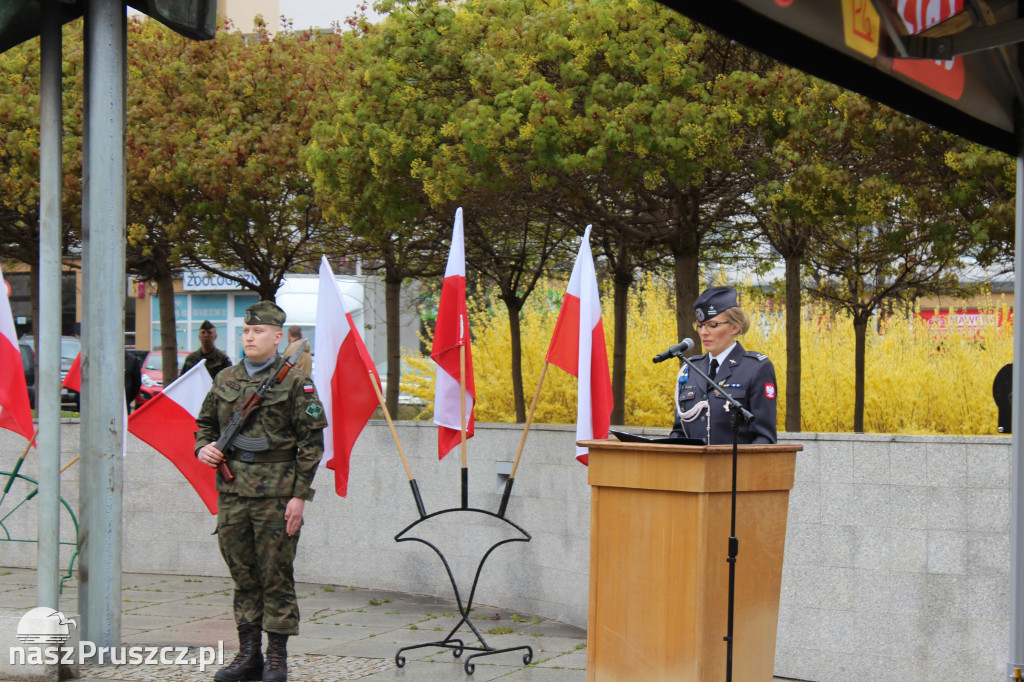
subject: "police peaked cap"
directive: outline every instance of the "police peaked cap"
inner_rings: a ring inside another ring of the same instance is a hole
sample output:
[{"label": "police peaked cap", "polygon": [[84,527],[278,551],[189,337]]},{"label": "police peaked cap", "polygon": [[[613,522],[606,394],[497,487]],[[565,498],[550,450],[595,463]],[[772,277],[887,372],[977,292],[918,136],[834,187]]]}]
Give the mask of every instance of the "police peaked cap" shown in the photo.
[{"label": "police peaked cap", "polygon": [[283,326],[286,319],[286,315],[283,309],[282,309],[272,301],[262,300],[248,307],[245,312],[244,323],[251,325],[268,325]]},{"label": "police peaked cap", "polygon": [[737,307],[737,292],[734,288],[726,286],[716,286],[705,290],[696,300],[693,304],[697,320],[701,322],[713,318],[729,308]]}]

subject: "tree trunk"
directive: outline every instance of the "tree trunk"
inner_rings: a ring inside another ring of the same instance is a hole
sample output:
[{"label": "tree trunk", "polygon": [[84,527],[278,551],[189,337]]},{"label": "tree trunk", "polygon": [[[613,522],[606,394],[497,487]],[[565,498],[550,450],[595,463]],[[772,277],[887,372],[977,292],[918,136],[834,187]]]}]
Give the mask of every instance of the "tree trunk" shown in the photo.
[{"label": "tree trunk", "polygon": [[160,267],[158,271],[156,282],[157,286],[160,326],[160,334],[163,375],[163,385],[166,386],[176,379],[178,370],[177,357],[176,324],[174,309],[174,302],[173,279],[169,268]]},{"label": "tree trunk", "polygon": [[518,423],[526,423],[526,411],[522,373],[521,322],[520,314],[522,309],[512,306],[506,299],[506,306],[508,311],[511,353],[511,373],[516,421]]},{"label": "tree trunk", "polygon": [[401,371],[400,306],[401,284],[401,278],[395,278],[388,273],[385,278],[385,318],[386,322],[387,390],[385,398],[388,411],[393,417],[397,416]]},{"label": "tree trunk", "polygon": [[785,292],[786,338],[786,356],[787,360],[786,383],[786,407],[785,430],[789,432],[801,432],[801,328],[802,314],[800,278],[801,263],[799,257],[791,256],[785,259],[786,288]]},{"label": "tree trunk", "polygon": [[854,424],[853,429],[855,433],[864,433],[865,378],[865,364],[866,330],[869,316],[858,314],[854,318],[853,322],[855,337],[855,403]]},{"label": "tree trunk", "polygon": [[[695,354],[700,352],[699,342],[694,331],[695,315],[693,308],[693,303],[699,295],[698,255],[696,249],[675,254],[675,263],[674,272],[675,276],[677,336],[679,341],[688,337],[697,339]],[[671,344],[677,342],[672,339]]]},{"label": "tree trunk", "polygon": [[[625,425],[626,366],[627,352],[627,333],[628,297],[632,279],[629,275],[622,275],[616,274],[614,281],[614,320],[613,343],[612,391],[614,399],[613,408],[610,417],[611,425]],[[628,260],[623,258],[623,268],[628,268]]]}]

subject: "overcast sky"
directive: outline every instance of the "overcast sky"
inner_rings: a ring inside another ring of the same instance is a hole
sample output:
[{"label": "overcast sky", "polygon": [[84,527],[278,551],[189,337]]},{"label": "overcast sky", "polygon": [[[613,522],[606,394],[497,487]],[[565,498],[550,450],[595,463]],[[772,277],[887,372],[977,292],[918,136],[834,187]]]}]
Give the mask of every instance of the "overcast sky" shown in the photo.
[{"label": "overcast sky", "polygon": [[[312,27],[329,27],[334,20],[342,21],[355,12],[355,8],[360,4],[360,0],[280,0],[280,13],[294,20],[294,28],[301,29]],[[368,9],[367,14],[371,21],[378,16],[372,11],[372,0],[367,0]]]}]

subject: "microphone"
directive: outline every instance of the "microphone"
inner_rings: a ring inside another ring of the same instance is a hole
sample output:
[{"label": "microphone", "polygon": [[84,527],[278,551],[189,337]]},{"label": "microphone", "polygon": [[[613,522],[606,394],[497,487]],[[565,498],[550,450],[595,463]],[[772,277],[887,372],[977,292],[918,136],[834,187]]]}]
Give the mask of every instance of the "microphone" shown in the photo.
[{"label": "microphone", "polygon": [[679,357],[683,353],[690,350],[694,347],[694,343],[692,339],[688,338],[684,338],[680,343],[672,346],[655,356],[652,361],[654,363],[659,363],[674,357]]}]

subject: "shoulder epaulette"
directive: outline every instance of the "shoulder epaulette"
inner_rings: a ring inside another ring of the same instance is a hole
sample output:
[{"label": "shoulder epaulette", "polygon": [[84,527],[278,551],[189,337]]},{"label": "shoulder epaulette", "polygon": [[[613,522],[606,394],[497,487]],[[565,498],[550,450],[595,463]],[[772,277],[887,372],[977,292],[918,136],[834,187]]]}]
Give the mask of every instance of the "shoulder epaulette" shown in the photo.
[{"label": "shoulder epaulette", "polygon": [[754,358],[759,361],[763,361],[767,359],[767,355],[754,351],[746,351],[744,354],[745,356]]}]

